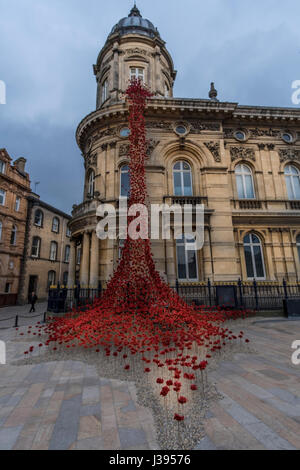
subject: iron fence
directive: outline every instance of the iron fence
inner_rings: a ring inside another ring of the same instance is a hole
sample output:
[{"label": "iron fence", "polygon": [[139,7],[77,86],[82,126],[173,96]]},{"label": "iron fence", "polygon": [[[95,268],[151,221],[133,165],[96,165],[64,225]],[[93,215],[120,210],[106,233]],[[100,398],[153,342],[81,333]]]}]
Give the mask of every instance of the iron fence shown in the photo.
[{"label": "iron fence", "polygon": [[58,313],[67,312],[77,307],[92,304],[94,300],[100,296],[102,291],[101,284],[99,284],[98,288],[83,288],[79,285],[72,289],[58,286],[54,288],[49,288],[48,299],[48,312]]},{"label": "iron fence", "polygon": [[183,297],[188,303],[194,302],[198,305],[204,305],[211,306],[224,305],[239,308],[245,308],[259,311],[268,310],[282,310],[284,300],[300,300],[300,284],[295,283],[293,284],[287,283],[284,279],[282,283],[268,282],[259,282],[255,280],[248,282],[243,282],[240,280],[236,282],[212,283],[208,278],[207,282],[192,285],[186,284],[180,284],[177,280],[175,288],[179,295]]}]

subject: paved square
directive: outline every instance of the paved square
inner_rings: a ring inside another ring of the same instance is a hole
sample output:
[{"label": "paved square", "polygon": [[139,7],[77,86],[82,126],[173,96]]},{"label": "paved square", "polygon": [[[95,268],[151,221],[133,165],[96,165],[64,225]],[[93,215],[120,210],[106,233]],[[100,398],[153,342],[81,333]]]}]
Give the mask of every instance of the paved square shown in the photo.
[{"label": "paved square", "polygon": [[[24,343],[14,342],[15,334],[14,329],[0,330],[0,339],[7,341],[8,364],[0,366],[0,449],[121,449],[158,449],[152,411],[137,404],[135,383],[98,377],[96,367],[77,361],[63,361],[22,366],[8,365],[13,359],[20,356],[24,350]],[[293,340],[300,340],[300,321],[262,321],[258,319],[243,328],[256,352],[252,354],[237,353],[231,361],[223,361],[216,370],[209,372],[209,379],[215,383],[223,398],[211,405],[204,422],[206,436],[195,447],[200,450],[211,449],[300,449],[300,367],[291,363],[292,345]]]}]

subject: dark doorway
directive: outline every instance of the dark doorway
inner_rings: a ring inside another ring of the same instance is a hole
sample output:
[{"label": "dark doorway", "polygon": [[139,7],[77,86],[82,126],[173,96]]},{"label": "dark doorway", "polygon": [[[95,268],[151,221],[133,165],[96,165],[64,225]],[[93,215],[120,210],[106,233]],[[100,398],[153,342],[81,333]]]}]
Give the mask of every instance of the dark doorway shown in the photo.
[{"label": "dark doorway", "polygon": [[37,291],[37,286],[38,276],[30,276],[29,280],[28,293],[28,302],[30,302],[31,293],[34,292],[36,293]]}]

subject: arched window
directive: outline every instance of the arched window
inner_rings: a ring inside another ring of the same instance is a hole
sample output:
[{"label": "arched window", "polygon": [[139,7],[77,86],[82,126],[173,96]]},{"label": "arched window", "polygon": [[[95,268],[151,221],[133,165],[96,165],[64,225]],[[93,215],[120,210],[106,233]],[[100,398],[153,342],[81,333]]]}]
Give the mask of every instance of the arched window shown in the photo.
[{"label": "arched window", "polygon": [[68,245],[66,245],[65,250],[65,256],[64,260],[67,264],[69,262],[70,254],[70,246]]},{"label": "arched window", "polygon": [[122,252],[124,248],[125,242],[127,240],[123,239],[120,239],[119,242],[118,255],[118,259],[121,260],[122,254]]},{"label": "arched window", "polygon": [[245,260],[247,273],[247,277],[251,279],[265,279],[265,268],[262,248],[261,241],[257,235],[250,233],[244,237],[244,246]]},{"label": "arched window", "polygon": [[239,199],[254,199],[255,197],[253,178],[251,169],[246,165],[244,164],[238,164],[235,169],[237,189]]},{"label": "arched window", "polygon": [[178,161],[173,168],[174,192],[174,196],[192,196],[193,192],[192,187],[192,175],[190,166],[187,162],[183,161]]},{"label": "arched window", "polygon": [[1,189],[0,190],[0,205],[4,206],[5,205],[6,195],[6,191]]},{"label": "arched window", "polygon": [[56,233],[59,233],[59,219],[56,217],[54,217],[52,223],[52,231]]},{"label": "arched window", "polygon": [[188,281],[194,281],[198,280],[198,274],[197,251],[193,247],[195,240],[192,236],[185,234],[181,238],[176,240],[177,269],[178,273],[178,279]]},{"label": "arched window", "polygon": [[32,243],[31,256],[35,258],[39,258],[40,256],[41,239],[38,237],[34,237]]},{"label": "arched window", "polygon": [[50,245],[50,260],[52,261],[56,261],[57,257],[57,243],[54,241],[52,241]]},{"label": "arched window", "polygon": [[17,228],[15,224],[12,228],[11,235],[10,244],[12,245],[16,245],[17,235]]},{"label": "arched window", "polygon": [[88,176],[88,194],[91,198],[92,197],[94,196],[95,186],[95,174],[94,170],[90,170]]},{"label": "arched window", "polygon": [[41,227],[43,224],[43,212],[39,209],[37,210],[36,210],[35,214],[34,223],[36,226]]},{"label": "arched window", "polygon": [[0,242],[2,239],[2,232],[3,226],[2,221],[0,221]]},{"label": "arched window", "polygon": [[123,165],[120,170],[120,196],[123,197],[129,197],[130,187],[130,183],[129,166],[127,165]]},{"label": "arched window", "polygon": [[298,168],[292,165],[287,165],[284,170],[287,189],[288,194],[288,198],[291,200],[300,200],[300,176]]},{"label": "arched window", "polygon": [[296,243],[298,252],[299,261],[300,263],[300,234],[299,234],[296,239]]},{"label": "arched window", "polygon": [[106,80],[108,79],[104,80],[102,84],[101,97],[101,102],[102,104],[107,100],[108,96],[108,80]]},{"label": "arched window", "polygon": [[56,281],[56,272],[54,271],[49,271],[48,274],[48,278],[47,285],[48,289],[52,286],[54,286]]}]

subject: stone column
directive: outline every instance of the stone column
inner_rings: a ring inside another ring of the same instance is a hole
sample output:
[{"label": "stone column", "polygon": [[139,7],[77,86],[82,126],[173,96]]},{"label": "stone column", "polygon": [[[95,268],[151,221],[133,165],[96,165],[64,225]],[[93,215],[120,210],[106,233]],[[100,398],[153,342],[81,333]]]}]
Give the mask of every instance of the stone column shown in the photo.
[{"label": "stone column", "polygon": [[174,258],[174,244],[175,242],[172,237],[170,240],[166,240],[166,261],[167,275],[168,283],[173,286],[175,285],[176,281],[175,256]]},{"label": "stone column", "polygon": [[89,281],[89,276],[90,254],[90,236],[88,232],[84,232],[83,236],[82,247],[81,257],[80,276],[80,283],[81,287],[88,287]]},{"label": "stone column", "polygon": [[99,240],[95,231],[92,232],[91,241],[91,245],[90,266],[90,287],[92,288],[96,288],[98,287],[99,277]]},{"label": "stone column", "polygon": [[69,261],[68,280],[68,288],[72,289],[73,287],[74,289],[75,281],[75,277],[76,257],[76,250],[75,241],[73,240],[71,240],[70,245],[70,256]]}]

